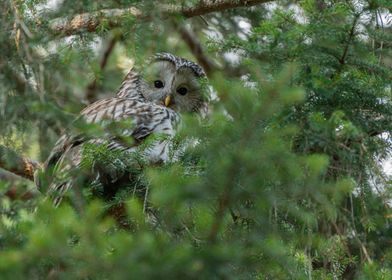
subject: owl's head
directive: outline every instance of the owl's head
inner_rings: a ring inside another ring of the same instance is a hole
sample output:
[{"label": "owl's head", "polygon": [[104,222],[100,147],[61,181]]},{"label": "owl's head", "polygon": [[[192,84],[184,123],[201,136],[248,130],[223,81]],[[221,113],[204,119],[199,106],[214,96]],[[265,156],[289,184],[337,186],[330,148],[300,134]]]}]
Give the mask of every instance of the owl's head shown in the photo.
[{"label": "owl's head", "polygon": [[150,59],[149,63],[144,68],[139,69],[137,83],[138,93],[142,95],[145,100],[151,102],[169,107],[175,111],[184,112],[197,112],[201,111],[207,102],[206,85],[206,75],[204,71],[198,64],[180,57],[167,53],[159,53]]}]

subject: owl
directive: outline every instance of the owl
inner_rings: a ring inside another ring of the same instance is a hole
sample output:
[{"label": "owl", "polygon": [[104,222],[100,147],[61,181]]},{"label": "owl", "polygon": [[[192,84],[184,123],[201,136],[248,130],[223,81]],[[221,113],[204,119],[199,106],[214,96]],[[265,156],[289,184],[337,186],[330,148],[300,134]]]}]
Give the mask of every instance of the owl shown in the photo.
[{"label": "owl", "polygon": [[[97,124],[103,128],[104,133],[97,136],[82,134],[64,134],[56,143],[39,175],[35,175],[38,188],[42,191],[46,191],[53,200],[55,206],[59,205],[65,193],[78,184],[73,175],[77,173],[82,162],[83,150],[87,145],[105,145],[109,150],[122,152],[131,155],[137,151],[142,154],[145,161],[152,165],[169,162],[170,158],[170,143],[181,121],[181,113],[188,113],[202,114],[206,109],[208,98],[205,89],[206,74],[200,66],[193,62],[168,53],[158,53],[147,62],[143,67],[131,69],[124,79],[115,97],[100,100],[86,107],[80,114],[77,120],[90,124]],[[102,166],[91,173],[89,177],[109,185],[108,189],[113,189],[119,179],[116,174],[110,174],[110,163],[106,166]],[[166,137],[159,137],[146,147],[142,144],[154,135],[162,135]],[[112,134],[109,128],[115,126],[120,123],[120,133]]]}]

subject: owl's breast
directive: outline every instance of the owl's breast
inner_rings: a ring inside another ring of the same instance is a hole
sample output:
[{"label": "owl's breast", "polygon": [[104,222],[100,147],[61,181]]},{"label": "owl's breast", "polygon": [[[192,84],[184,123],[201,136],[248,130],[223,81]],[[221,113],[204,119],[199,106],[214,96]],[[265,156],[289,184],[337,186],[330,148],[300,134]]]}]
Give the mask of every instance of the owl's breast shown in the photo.
[{"label": "owl's breast", "polygon": [[[82,111],[82,115],[87,123],[95,123],[102,124],[105,128],[109,122],[111,126],[118,126],[117,132],[119,137],[113,137],[112,131],[107,134],[109,143],[108,145],[110,149],[122,150],[130,152],[139,151],[143,148],[142,152],[147,161],[153,163],[169,161],[169,146],[171,139],[175,134],[181,119],[179,114],[170,108],[153,103],[116,97],[102,100],[91,105]],[[120,140],[127,137],[135,139],[135,145],[130,145]],[[94,139],[93,142],[101,142],[102,139]],[[124,128],[124,122],[127,124]]]}]

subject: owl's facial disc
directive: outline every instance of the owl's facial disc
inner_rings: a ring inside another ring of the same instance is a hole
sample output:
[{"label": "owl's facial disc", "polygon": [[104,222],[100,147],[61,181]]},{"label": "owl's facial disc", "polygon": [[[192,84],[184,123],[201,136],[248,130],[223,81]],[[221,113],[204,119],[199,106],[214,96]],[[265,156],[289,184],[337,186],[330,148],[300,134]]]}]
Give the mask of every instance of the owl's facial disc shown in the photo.
[{"label": "owl's facial disc", "polygon": [[152,63],[147,67],[143,73],[142,89],[142,93],[146,99],[151,102],[158,103],[162,103],[165,97],[170,94],[170,90],[173,78],[175,71],[174,65],[169,62],[165,61],[157,61]]},{"label": "owl's facial disc", "polygon": [[168,107],[176,111],[189,112],[198,111],[204,101],[201,88],[200,77],[197,77],[193,69],[189,67],[183,66],[178,67],[170,61],[160,60],[152,62],[143,73],[142,92],[143,96],[149,101],[161,105]]}]

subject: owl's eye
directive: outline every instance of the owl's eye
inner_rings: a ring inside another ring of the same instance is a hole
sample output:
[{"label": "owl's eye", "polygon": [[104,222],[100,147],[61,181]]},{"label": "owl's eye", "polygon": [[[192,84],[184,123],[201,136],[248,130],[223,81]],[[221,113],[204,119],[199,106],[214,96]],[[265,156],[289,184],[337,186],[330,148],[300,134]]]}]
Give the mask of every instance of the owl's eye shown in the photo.
[{"label": "owl's eye", "polygon": [[156,80],[155,82],[154,80],[154,86],[157,88],[163,88],[164,87],[164,83],[160,80]]},{"label": "owl's eye", "polygon": [[184,95],[188,92],[187,88],[183,87],[181,87],[177,89],[177,93],[181,94],[179,95]]}]

